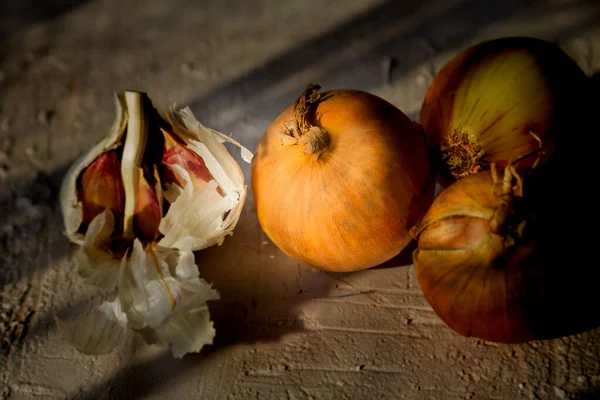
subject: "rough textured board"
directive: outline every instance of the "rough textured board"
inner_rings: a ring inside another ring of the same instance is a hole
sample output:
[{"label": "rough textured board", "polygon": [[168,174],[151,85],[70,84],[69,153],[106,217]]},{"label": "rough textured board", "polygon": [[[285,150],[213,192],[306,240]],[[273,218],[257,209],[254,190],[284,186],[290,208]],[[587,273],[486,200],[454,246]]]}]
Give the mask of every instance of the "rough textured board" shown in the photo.
[{"label": "rough textured board", "polygon": [[[189,104],[203,123],[231,135],[253,150],[269,122],[292,102],[309,81],[327,88],[348,87],[369,90],[386,98],[415,118],[429,81],[445,60],[459,49],[480,39],[502,35],[527,34],[559,42],[590,75],[600,69],[600,10],[595,0],[489,2],[478,0],[413,1],[337,0],[325,3],[314,0],[143,1],[92,0],[68,9],[61,7],[29,16],[24,10],[10,23],[1,17],[14,14],[0,13],[0,99],[0,300],[0,393],[8,399],[162,399],[166,398],[247,399],[589,399],[598,393],[600,368],[600,333],[596,330],[551,341],[505,346],[459,337],[443,325],[424,300],[414,274],[409,250],[381,268],[349,274],[326,273],[305,267],[285,257],[260,231],[250,195],[235,233],[221,246],[197,254],[202,276],[220,291],[222,300],[209,305],[218,331],[215,345],[177,361],[167,352],[144,345],[140,338],[130,335],[118,351],[102,357],[84,356],[65,344],[55,329],[54,316],[91,302],[95,295],[77,278],[56,202],[57,187],[72,160],[104,135],[113,119],[112,93],[130,88],[147,91],[158,107]],[[241,165],[248,179],[250,167]]]}]

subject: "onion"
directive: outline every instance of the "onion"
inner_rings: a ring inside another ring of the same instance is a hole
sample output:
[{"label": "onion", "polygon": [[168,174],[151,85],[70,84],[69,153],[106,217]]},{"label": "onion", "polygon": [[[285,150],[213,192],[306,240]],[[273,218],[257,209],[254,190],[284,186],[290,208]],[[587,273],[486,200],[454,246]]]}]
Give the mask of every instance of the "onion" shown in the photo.
[{"label": "onion", "polygon": [[425,138],[419,126],[393,105],[370,93],[354,90],[335,90],[319,93],[320,86],[310,84],[297,101],[274,120],[260,141],[252,162],[251,187],[255,202],[257,217],[264,231],[277,247],[290,257],[320,269],[334,271],[350,271],[370,268],[393,258],[412,240],[409,231],[432,203],[434,190],[434,177],[428,156]]},{"label": "onion", "polygon": [[537,148],[543,149],[536,156],[522,159],[515,167],[527,168],[546,163],[552,159],[557,135],[561,133],[566,135],[578,130],[577,124],[584,112],[582,90],[586,82],[586,76],[577,64],[562,50],[556,45],[539,39],[524,37],[510,37],[485,41],[465,49],[445,64],[433,80],[426,94],[422,107],[419,121],[429,138],[435,152],[440,155],[437,160],[443,160],[438,167],[438,172],[444,185],[457,179],[488,168],[492,162],[499,167],[505,167],[517,158]]},{"label": "onion", "polygon": [[418,241],[418,246],[413,255],[417,278],[426,299],[438,316],[452,329],[462,335],[501,343],[520,343],[532,340],[553,338],[580,332],[598,326],[600,314],[592,310],[585,312],[589,305],[597,303],[597,268],[585,260],[582,249],[589,248],[593,240],[580,233],[585,220],[580,220],[573,211],[577,200],[560,187],[552,184],[561,175],[562,165],[549,165],[537,168],[521,183],[517,169],[506,167],[503,176],[490,170],[473,174],[457,181],[440,193],[423,219],[411,232]]}]

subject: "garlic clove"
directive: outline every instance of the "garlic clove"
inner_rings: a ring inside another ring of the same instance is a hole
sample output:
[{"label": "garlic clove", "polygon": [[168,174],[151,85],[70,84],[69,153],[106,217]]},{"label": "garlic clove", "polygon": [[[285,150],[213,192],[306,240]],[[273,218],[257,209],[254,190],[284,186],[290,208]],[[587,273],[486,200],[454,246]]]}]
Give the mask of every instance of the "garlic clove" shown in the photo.
[{"label": "garlic clove", "polygon": [[112,125],[107,135],[97,144],[91,149],[79,157],[71,166],[67,172],[62,182],[60,190],[60,202],[62,215],[65,228],[65,233],[70,240],[78,245],[83,243],[84,235],[79,229],[83,221],[83,207],[82,203],[78,197],[77,182],[83,170],[89,166],[101,154],[115,148],[119,145],[124,133],[127,122],[127,113],[125,105],[124,98],[121,94],[115,94],[116,116]]},{"label": "garlic clove", "polygon": [[136,204],[134,218],[134,224],[137,237],[150,241],[156,238],[158,232],[158,228],[161,218],[161,206],[155,190],[144,177],[143,171],[140,167],[138,175],[138,184],[136,196]]},{"label": "garlic clove", "polygon": [[172,167],[177,164],[187,170],[191,178],[192,182],[197,188],[201,188],[209,181],[213,179],[202,158],[196,153],[176,141],[172,134],[162,129],[165,145],[162,161],[164,168],[163,181],[176,184],[183,188],[186,183]]},{"label": "garlic clove", "polygon": [[83,353],[97,355],[108,353],[121,343],[125,335],[125,331],[124,327],[126,322],[125,315],[121,312],[119,302],[105,302],[90,312],[77,315],[74,319],[68,320],[63,320],[57,317],[56,320],[57,327],[61,335],[65,338],[77,349]]},{"label": "garlic clove", "polygon": [[82,244],[79,248],[75,256],[78,267],[78,274],[83,278],[87,284],[93,285],[106,292],[111,291],[117,287],[120,261],[118,257],[116,258],[108,249],[114,229],[114,218],[110,209],[106,209],[96,216],[89,226]]},{"label": "garlic clove", "polygon": [[117,150],[111,150],[101,154],[84,170],[81,180],[81,199],[83,210],[83,222],[89,226],[92,220],[106,208],[110,209],[113,213],[118,215],[123,213],[124,205],[124,192],[123,183],[121,177],[119,156]]},{"label": "garlic clove", "polygon": [[[217,205],[210,203],[202,204],[198,201],[192,202],[192,193],[199,195],[201,191],[188,191],[186,195],[187,200],[178,205],[179,212],[173,213],[173,203],[158,229],[166,236],[158,243],[162,246],[197,251],[216,244],[220,245],[226,236],[231,234],[238,221],[245,201],[247,189],[244,180],[243,174],[239,165],[231,155],[223,143],[228,142],[240,148],[243,161],[250,162],[253,156],[251,152],[239,143],[217,131],[207,128],[196,119],[190,109],[187,107],[179,111],[170,110],[167,116],[173,128],[173,132],[186,144],[187,148],[195,153],[201,158],[217,185],[210,189],[216,191],[217,186],[224,200],[218,199],[212,195],[211,191],[201,193],[209,201],[216,201]],[[205,208],[215,213],[220,206],[220,213],[221,223],[208,226],[200,226],[200,221],[210,221],[209,217],[199,218],[187,222],[181,230],[177,224],[185,221],[183,215],[184,205],[193,203],[204,213]],[[165,197],[169,194],[172,202],[184,191],[171,187]],[[188,176],[187,180],[191,180],[189,173],[184,174],[178,168],[180,177]],[[193,232],[200,227],[202,233]]]}]

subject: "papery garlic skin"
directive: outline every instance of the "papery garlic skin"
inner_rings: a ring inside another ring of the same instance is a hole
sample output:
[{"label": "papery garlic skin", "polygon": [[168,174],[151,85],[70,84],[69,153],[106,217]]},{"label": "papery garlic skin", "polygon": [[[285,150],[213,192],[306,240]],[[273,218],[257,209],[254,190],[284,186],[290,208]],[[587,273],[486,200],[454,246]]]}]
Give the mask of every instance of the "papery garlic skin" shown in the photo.
[{"label": "papery garlic skin", "polygon": [[223,219],[223,214],[229,210],[233,213],[239,203],[239,197],[235,194],[230,194],[223,197],[219,194],[217,182],[212,180],[199,189],[194,186],[188,173],[182,168],[178,166],[173,167],[187,183],[183,189],[179,189],[176,185],[164,195],[174,198],[169,211],[161,221],[159,231],[165,235],[159,242],[159,246],[198,251],[216,244],[220,245],[224,239],[224,233],[228,227],[228,221]]},{"label": "papery garlic skin", "polygon": [[192,252],[160,248],[144,248],[139,240],[135,240],[132,255],[124,257],[115,273],[118,277],[118,293],[115,300],[107,301],[89,313],[82,314],[72,321],[57,320],[60,332],[82,352],[90,354],[101,354],[109,352],[120,342],[126,328],[137,330],[148,342],[170,347],[174,356],[180,359],[187,353],[200,351],[205,344],[212,344],[215,333],[206,301],[219,299],[219,293],[200,277]]},{"label": "papery garlic skin", "polygon": [[126,267],[121,269],[119,284],[119,298],[121,306],[128,318],[128,324],[141,332],[148,342],[171,347],[174,356],[178,358],[189,352],[198,352],[205,344],[211,344],[215,333],[206,302],[219,299],[219,294],[205,281],[199,278],[198,269],[195,264],[193,253],[189,251],[180,251],[161,248],[143,250],[140,243],[136,240],[131,258]]},{"label": "papery garlic skin", "polygon": [[62,336],[70,342],[76,349],[85,354],[99,355],[111,352],[115,347],[121,343],[125,335],[125,328],[126,320],[124,315],[120,310],[120,303],[116,302],[104,302],[103,304],[87,313],[79,314],[75,319],[69,320],[64,320],[56,318],[57,327]]},{"label": "papery garlic skin", "polygon": [[115,95],[116,116],[110,129],[106,137],[99,142],[91,149],[79,157],[71,166],[68,170],[62,182],[59,195],[60,204],[62,213],[66,236],[73,242],[77,244],[83,244],[84,234],[78,232],[80,226],[83,221],[83,214],[82,201],[78,199],[77,186],[77,181],[83,170],[88,166],[102,153],[115,148],[119,145],[124,133],[127,122],[127,113],[123,97],[119,95]]},{"label": "papery garlic skin", "polygon": [[103,291],[108,292],[116,288],[120,261],[115,256],[106,250],[112,233],[114,229],[114,218],[112,213],[108,208],[105,211],[95,217],[90,224],[85,236],[82,244],[78,249],[75,257],[78,267],[78,272],[81,277],[84,278],[86,283],[97,287]]},{"label": "papery garlic skin", "polygon": [[[163,246],[196,251],[215,245],[221,245],[225,236],[230,235],[238,222],[247,192],[242,171],[239,165],[224,146],[224,142],[232,143],[241,149],[241,155],[245,162],[250,162],[253,156],[251,152],[234,140],[201,124],[193,115],[190,109],[186,107],[178,112],[171,109],[168,116],[175,133],[187,146],[191,150],[201,157],[219,188],[223,193],[223,201],[204,191],[214,190],[218,187],[204,187],[199,191],[195,193],[183,190],[187,197],[186,207],[192,204],[193,197],[201,194],[214,203],[206,203],[214,210],[220,208],[223,215],[228,212],[221,224],[211,226],[215,228],[200,235],[194,235],[194,230],[201,228],[196,224],[191,223],[181,214],[177,215],[168,213],[162,221],[159,230],[165,237],[158,243]],[[185,181],[190,185],[192,179],[186,172],[179,168],[174,168]],[[197,207],[204,203],[196,201]],[[173,199],[175,202],[170,206],[173,208],[177,200]],[[177,208],[184,208],[179,204]]]},{"label": "papery garlic skin", "polygon": [[[204,345],[212,343],[215,332],[206,302],[219,299],[219,293],[200,277],[192,252],[222,243],[225,236],[230,235],[237,224],[246,196],[246,187],[241,168],[225,147],[224,142],[233,143],[241,149],[243,159],[249,162],[253,154],[234,140],[199,123],[188,108],[169,112],[170,129],[165,121],[161,122],[146,95],[138,92],[127,92],[116,95],[116,118],[107,136],[99,143],[73,163],[62,183],[60,197],[66,236],[80,246],[75,257],[79,274],[87,283],[99,288],[105,302],[99,307],[70,320],[57,320],[60,332],[80,351],[91,354],[102,354],[114,349],[128,328],[139,332],[148,342],[170,347],[176,357],[201,350]],[[118,195],[103,197],[102,193],[107,186],[94,181],[102,178],[102,168],[118,171],[120,163]],[[85,170],[106,152],[116,148],[121,157],[108,167],[100,161],[83,182],[79,181]],[[166,143],[161,136],[167,128],[183,151],[191,157],[159,157],[172,149],[173,143]],[[90,181],[86,194],[98,207],[83,207],[80,187]],[[177,177],[160,175],[167,170]],[[198,160],[198,169],[188,164]],[[119,198],[118,207],[113,207],[115,198]]]}]

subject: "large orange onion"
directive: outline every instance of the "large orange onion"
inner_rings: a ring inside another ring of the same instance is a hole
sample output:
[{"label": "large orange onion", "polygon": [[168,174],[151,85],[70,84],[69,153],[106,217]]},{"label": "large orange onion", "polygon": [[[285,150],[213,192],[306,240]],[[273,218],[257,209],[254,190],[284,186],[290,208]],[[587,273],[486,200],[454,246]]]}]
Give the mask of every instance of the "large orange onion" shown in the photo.
[{"label": "large orange onion", "polygon": [[334,271],[352,271],[374,267],[398,255],[412,239],[408,231],[423,216],[433,199],[435,181],[428,156],[425,138],[420,127],[392,104],[373,94],[356,90],[335,90],[319,93],[320,86],[310,84],[295,103],[283,112],[273,121],[260,141],[252,162],[251,186],[259,222],[264,231],[276,246],[290,257],[320,269]]},{"label": "large orange onion", "polygon": [[593,236],[586,237],[582,228],[587,223],[573,212],[576,201],[559,186],[553,184],[562,173],[559,167],[539,167],[523,181],[518,180],[516,170],[507,168],[504,175],[494,170],[483,171],[458,180],[440,193],[423,219],[411,232],[419,242],[413,256],[417,278],[426,299],[434,311],[451,329],[464,336],[502,343],[520,343],[532,340],[554,338],[587,330],[600,324],[600,314],[595,310],[587,310],[591,304],[596,304],[600,298],[597,291],[598,269],[587,260],[584,250],[593,245]]},{"label": "large orange onion", "polygon": [[581,93],[586,81],[586,75],[580,68],[558,45],[539,39],[527,37],[509,37],[480,42],[463,50],[447,62],[435,76],[425,96],[419,120],[428,136],[440,163],[437,167],[443,185],[478,171],[488,169],[491,163],[504,167],[520,156],[538,148],[543,150],[534,156],[522,159],[515,167],[528,168],[546,163],[552,159],[558,131],[567,134],[578,130],[577,124],[584,115],[584,99]]}]

